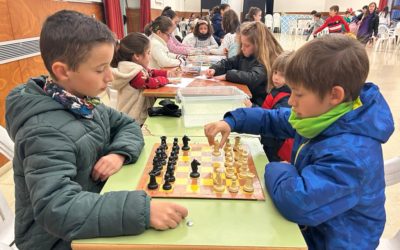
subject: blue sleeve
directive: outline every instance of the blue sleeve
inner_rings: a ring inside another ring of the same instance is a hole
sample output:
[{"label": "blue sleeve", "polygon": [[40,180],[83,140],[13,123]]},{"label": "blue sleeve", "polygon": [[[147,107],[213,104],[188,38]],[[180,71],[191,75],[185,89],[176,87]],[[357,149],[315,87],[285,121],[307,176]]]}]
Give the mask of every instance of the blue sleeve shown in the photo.
[{"label": "blue sleeve", "polygon": [[363,167],[360,160],[356,160],[353,153],[349,152],[349,148],[345,149],[341,148],[331,149],[326,150],[323,156],[320,156],[318,160],[307,166],[299,173],[293,165],[286,163],[280,163],[276,162],[268,164],[265,169],[265,184],[272,199],[278,209],[287,219],[302,225],[316,226],[354,207],[358,202],[361,195],[361,186],[363,175]]},{"label": "blue sleeve", "polygon": [[233,132],[243,133],[260,135],[261,134],[270,137],[278,138],[279,139],[294,138],[295,134],[295,131],[289,123],[288,119],[290,115],[290,109],[285,108],[272,110],[268,110],[260,108],[240,108],[233,111],[226,113],[223,119],[230,125]]}]

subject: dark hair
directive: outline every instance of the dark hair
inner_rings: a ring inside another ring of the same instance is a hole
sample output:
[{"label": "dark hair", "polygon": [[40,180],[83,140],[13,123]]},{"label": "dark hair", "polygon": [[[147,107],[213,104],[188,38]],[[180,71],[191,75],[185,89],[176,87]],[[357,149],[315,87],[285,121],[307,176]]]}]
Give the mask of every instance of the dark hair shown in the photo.
[{"label": "dark hair", "polygon": [[172,20],[168,17],[164,16],[159,16],[153,21],[146,25],[144,29],[144,33],[148,36],[149,36],[153,33],[155,33],[159,30],[163,33],[167,32],[170,27],[173,26]]},{"label": "dark hair", "polygon": [[309,14],[314,15],[318,12],[316,10],[312,10],[314,11],[310,11],[312,12]]},{"label": "dark hair", "polygon": [[339,12],[339,6],[338,5],[334,5],[330,7],[330,10],[332,10],[336,12]]},{"label": "dark hair", "polygon": [[208,29],[207,35],[208,37],[212,36],[213,32],[213,29],[210,23],[210,22],[203,20],[199,20],[196,24],[194,29],[193,34],[196,38],[197,37],[201,35],[199,29],[201,25],[207,25]]},{"label": "dark hair", "polygon": [[132,61],[132,57],[134,54],[138,55],[142,55],[144,54],[146,49],[149,48],[150,42],[150,40],[144,34],[137,32],[132,32],[134,33],[129,33],[127,36],[120,40],[116,47],[112,63],[111,64],[112,67],[118,67],[118,63],[122,61]]},{"label": "dark hair", "polygon": [[347,10],[346,9],[345,14],[350,14],[351,12]]},{"label": "dark hair", "polygon": [[40,36],[40,52],[46,68],[52,77],[57,80],[52,70],[52,66],[54,62],[59,61],[65,63],[70,69],[75,70],[79,67],[80,64],[86,61],[91,50],[96,44],[105,43],[115,44],[115,39],[113,34],[106,25],[93,18],[75,11],[66,10],[62,10],[48,17],[43,24]]},{"label": "dark hair", "polygon": [[389,7],[387,6],[385,6],[382,11],[385,12],[385,17],[384,15],[385,19],[389,13]]},{"label": "dark hair", "polygon": [[[344,89],[345,95],[344,101],[351,101],[356,99],[359,95],[368,75],[369,69],[369,60],[365,48],[358,41],[347,36],[336,34],[331,34],[313,40],[307,43],[295,52],[290,58],[285,71],[285,78],[288,83],[293,86],[301,86],[318,94],[321,100],[331,91],[334,86],[340,86]],[[314,69],[311,74],[310,69]]]},{"label": "dark hair", "polygon": [[255,21],[254,18],[254,14],[255,16],[258,12],[262,12],[262,10],[260,8],[256,7],[250,7],[250,8],[247,15],[248,15],[249,22],[250,21]]},{"label": "dark hair", "polygon": [[318,12],[313,15],[316,17],[321,18],[321,13]]},{"label": "dark hair", "polygon": [[368,5],[365,5],[361,8],[364,9],[368,10]]},{"label": "dark hair", "polygon": [[211,12],[213,13],[211,14],[221,13],[221,10],[225,10],[227,8],[231,6],[228,4],[222,4],[214,7],[213,7]]},{"label": "dark hair", "polygon": [[222,26],[225,33],[229,33],[234,34],[240,25],[239,19],[235,11],[233,10],[229,10],[225,12],[223,17],[222,20]]},{"label": "dark hair", "polygon": [[161,14],[161,16],[165,16],[170,18],[171,20],[176,17],[177,14],[176,13],[170,6],[166,6],[163,10]]}]

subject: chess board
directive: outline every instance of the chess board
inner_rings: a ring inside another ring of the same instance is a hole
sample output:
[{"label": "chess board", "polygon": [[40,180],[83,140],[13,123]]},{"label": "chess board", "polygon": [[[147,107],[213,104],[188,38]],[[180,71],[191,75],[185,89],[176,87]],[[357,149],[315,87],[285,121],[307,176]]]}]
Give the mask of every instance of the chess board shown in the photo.
[{"label": "chess board", "polygon": [[[243,186],[246,180],[239,177],[240,189],[238,193],[231,193],[228,189],[232,180],[225,177],[225,174],[222,174],[225,190],[222,192],[216,192],[213,187],[214,183],[213,180],[216,174],[214,171],[213,163],[220,163],[221,168],[224,168],[224,153],[221,148],[221,156],[212,156],[213,149],[208,144],[190,143],[191,150],[187,151],[180,150],[174,174],[176,179],[172,186],[172,190],[163,190],[162,186],[164,182],[163,177],[166,171],[166,166],[164,166],[161,175],[157,177],[158,189],[152,190],[146,188],[150,178],[149,173],[153,167],[152,163],[156,151],[160,144],[158,143],[154,145],[138,185],[137,189],[146,191],[152,197],[177,198],[197,198],[220,199],[256,200],[265,200],[264,192],[257,174],[251,154],[249,154],[248,163],[250,173],[255,174],[253,185],[255,191],[250,193],[243,190]],[[198,160],[201,164],[198,170],[200,174],[199,178],[190,178],[191,166],[190,162],[194,159]],[[169,155],[173,144],[168,144],[167,156]],[[234,173],[237,173],[236,168]]]}]

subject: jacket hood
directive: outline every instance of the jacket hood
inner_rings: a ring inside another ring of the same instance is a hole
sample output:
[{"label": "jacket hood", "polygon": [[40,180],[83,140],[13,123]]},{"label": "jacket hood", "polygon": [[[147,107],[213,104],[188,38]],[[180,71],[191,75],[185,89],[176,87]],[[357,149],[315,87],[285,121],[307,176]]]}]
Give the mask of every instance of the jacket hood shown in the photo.
[{"label": "jacket hood", "polygon": [[27,83],[19,86],[12,90],[9,94],[6,99],[6,127],[10,137],[14,140],[17,133],[20,127],[29,119],[34,116],[45,112],[57,110],[65,110],[64,106],[54,100],[44,92],[43,87],[46,80],[45,75],[40,77],[34,78],[29,79]]},{"label": "jacket hood", "polygon": [[384,143],[389,139],[394,130],[394,123],[390,108],[376,85],[372,83],[366,83],[361,92],[360,97],[362,104],[359,108],[355,109],[344,115],[323,132],[320,134],[323,136],[333,136],[338,134],[347,133],[356,134],[372,138],[381,142]]},{"label": "jacket hood", "polygon": [[112,71],[114,79],[112,83],[112,87],[115,89],[119,90],[121,89],[131,81],[143,68],[142,66],[133,62],[127,61],[121,61],[120,63],[119,61],[117,68],[112,68]]}]

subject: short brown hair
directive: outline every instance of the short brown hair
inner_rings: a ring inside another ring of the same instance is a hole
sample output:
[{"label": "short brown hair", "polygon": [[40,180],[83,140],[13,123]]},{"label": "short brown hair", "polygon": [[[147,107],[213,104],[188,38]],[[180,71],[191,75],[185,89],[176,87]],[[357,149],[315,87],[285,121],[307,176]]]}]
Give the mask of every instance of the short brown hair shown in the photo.
[{"label": "short brown hair", "polygon": [[268,89],[271,89],[273,86],[272,77],[274,72],[276,71],[280,72],[285,73],[285,69],[290,57],[294,52],[292,51],[284,51],[276,58],[272,65],[271,70],[271,74],[269,75],[268,84]]},{"label": "short brown hair", "polygon": [[201,25],[207,25],[208,29],[207,35],[208,37],[212,36],[213,32],[212,26],[211,26],[210,22],[204,20],[200,20],[196,23],[195,28],[193,32],[193,35],[196,37],[200,36],[200,32],[199,29]]},{"label": "short brown hair", "polygon": [[250,21],[255,21],[254,16],[255,15],[259,12],[263,12],[262,11],[260,8],[256,7],[250,7],[250,8],[247,15],[248,15],[249,22]]},{"label": "short brown hair", "polygon": [[316,17],[321,18],[321,13],[318,12],[313,15]]},{"label": "short brown hair", "polygon": [[285,70],[285,78],[288,84],[292,86],[301,86],[318,94],[321,100],[331,91],[334,86],[341,86],[345,92],[345,96],[344,101],[348,101],[355,100],[359,95],[368,75],[369,69],[369,62],[367,54],[364,47],[356,40],[344,35],[338,34],[331,34],[312,40],[303,46],[291,56]]},{"label": "short brown hair", "polygon": [[332,10],[336,12],[339,12],[339,6],[338,5],[334,5],[330,7],[330,10]]},{"label": "short brown hair", "polygon": [[80,64],[85,62],[88,58],[88,55],[93,47],[94,46],[101,43],[108,43],[115,44],[115,40],[114,36],[107,26],[93,18],[78,12],[69,10],[62,10],[48,17],[44,23],[40,35],[40,52],[46,68],[52,77],[56,80],[52,68],[53,63],[57,61],[63,62],[72,70],[77,70]]},{"label": "short brown hair", "polygon": [[224,11],[224,15],[222,19],[222,26],[225,33],[229,33],[234,34],[240,25],[239,19],[235,11],[233,10],[229,10],[225,12]]}]

